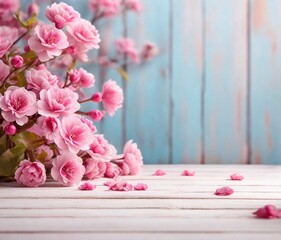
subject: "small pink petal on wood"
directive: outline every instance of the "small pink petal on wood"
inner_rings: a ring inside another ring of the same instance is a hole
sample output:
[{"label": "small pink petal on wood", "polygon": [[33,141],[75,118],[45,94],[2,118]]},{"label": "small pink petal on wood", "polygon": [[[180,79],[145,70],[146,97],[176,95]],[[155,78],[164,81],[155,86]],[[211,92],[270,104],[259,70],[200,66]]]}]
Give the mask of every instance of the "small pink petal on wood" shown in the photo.
[{"label": "small pink petal on wood", "polygon": [[142,183],[138,183],[138,184],[134,186],[134,190],[140,191],[144,191],[147,190],[148,186],[146,184]]},{"label": "small pink petal on wood", "polygon": [[277,209],[274,205],[266,205],[263,207],[258,209],[254,212],[252,213],[258,218],[264,218],[268,219],[281,218],[281,209]]},{"label": "small pink petal on wood", "polygon": [[187,170],[185,170],[180,174],[183,176],[194,176],[195,174],[195,172],[194,171],[190,171],[186,169]]},{"label": "small pink petal on wood", "polygon": [[166,175],[166,172],[160,169],[157,169],[154,173],[153,175],[156,176],[162,176]]},{"label": "small pink petal on wood", "polygon": [[89,182],[87,182],[85,183],[81,185],[80,184],[79,190],[86,191],[90,191],[95,189],[96,187],[96,186]]},{"label": "small pink petal on wood", "polygon": [[132,185],[127,182],[123,180],[119,181],[118,181],[113,184],[109,186],[109,190],[116,191],[132,191],[133,189],[133,185]]},{"label": "small pink petal on wood", "polygon": [[224,187],[216,189],[215,194],[215,195],[222,196],[227,196],[233,194],[234,190],[231,188],[227,186]]},{"label": "small pink petal on wood", "polygon": [[236,181],[240,181],[244,179],[245,178],[241,175],[237,173],[233,173],[235,174],[230,175],[230,179]]}]

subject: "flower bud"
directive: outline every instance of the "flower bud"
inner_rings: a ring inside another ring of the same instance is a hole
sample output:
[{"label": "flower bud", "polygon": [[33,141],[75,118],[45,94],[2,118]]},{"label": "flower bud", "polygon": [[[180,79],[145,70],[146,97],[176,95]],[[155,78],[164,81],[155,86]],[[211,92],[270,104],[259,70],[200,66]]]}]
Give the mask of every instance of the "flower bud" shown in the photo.
[{"label": "flower bud", "polygon": [[98,110],[93,110],[89,112],[88,111],[88,115],[93,121],[97,121],[96,122],[101,120],[103,118],[104,114],[102,111]]},{"label": "flower bud", "polygon": [[11,65],[16,68],[18,68],[22,67],[24,60],[20,55],[18,55],[14,56],[11,60]]},{"label": "flower bud", "polygon": [[5,134],[10,135],[15,135],[16,131],[17,131],[16,127],[12,124],[8,124],[4,129]]},{"label": "flower bud", "polygon": [[101,102],[102,100],[102,93],[100,92],[96,92],[91,98],[92,101],[97,102]]},{"label": "flower bud", "polygon": [[26,45],[24,48],[24,52],[26,53],[30,51],[30,49],[29,45]]},{"label": "flower bud", "polygon": [[34,15],[38,15],[40,10],[39,6],[37,6],[39,5],[35,3],[31,3],[31,5],[30,3],[27,9],[28,15],[30,16]]}]

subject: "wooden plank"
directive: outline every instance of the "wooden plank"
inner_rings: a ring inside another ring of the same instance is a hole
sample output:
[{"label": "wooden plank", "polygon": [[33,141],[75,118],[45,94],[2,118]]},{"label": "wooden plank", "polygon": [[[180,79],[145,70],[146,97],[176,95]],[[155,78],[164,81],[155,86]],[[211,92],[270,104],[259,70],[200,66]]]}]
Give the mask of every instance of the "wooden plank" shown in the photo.
[{"label": "wooden plank", "polygon": [[280,70],[281,52],[280,48],[281,42],[281,34],[279,29],[281,22],[281,2],[278,0],[264,1],[266,0],[252,0],[251,3],[251,86],[251,123],[252,155],[252,163],[273,164],[281,164],[281,150],[280,146],[281,142],[281,129],[280,125],[281,119],[281,114],[278,110],[281,108],[281,74]]},{"label": "wooden plank", "polygon": [[200,163],[202,156],[202,139],[201,116],[201,97],[203,62],[203,17],[202,12],[203,4],[203,0],[174,0],[173,5],[172,62],[172,91],[173,101],[172,126],[173,134],[172,151],[173,163]]},{"label": "wooden plank", "polygon": [[[126,103],[126,139],[132,139],[137,142],[143,154],[145,163],[169,163],[170,146],[169,145],[169,133],[170,135],[169,123],[170,119],[169,112],[170,76],[169,66],[170,62],[169,55],[170,48],[169,36],[170,38],[169,21],[170,9],[169,0],[153,1],[152,5],[150,0],[142,0],[145,8],[143,13],[137,16],[130,13],[127,18],[128,26],[128,36],[134,38],[138,47],[141,47],[148,39],[158,45],[160,53],[156,60],[154,60],[142,66],[128,66],[129,81],[127,82]],[[155,14],[156,9],[162,9],[159,11]]]},{"label": "wooden plank", "polygon": [[205,148],[206,163],[246,163],[247,159],[246,124],[246,101],[247,79],[247,1],[243,0],[228,1],[212,0],[209,0],[205,2],[205,82],[204,110]]}]

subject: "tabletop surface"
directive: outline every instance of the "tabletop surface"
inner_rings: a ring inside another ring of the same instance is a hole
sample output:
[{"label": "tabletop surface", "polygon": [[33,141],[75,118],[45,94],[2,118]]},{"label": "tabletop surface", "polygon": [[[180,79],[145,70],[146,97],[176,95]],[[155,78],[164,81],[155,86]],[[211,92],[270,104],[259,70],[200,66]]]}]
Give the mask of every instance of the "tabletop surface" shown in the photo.
[{"label": "tabletop surface", "polygon": [[[31,240],[58,239],[106,239],[122,240],[133,239],[208,239],[224,240],[231,239],[260,239],[281,240],[281,219],[257,219],[252,214],[256,209],[268,204],[272,204],[281,209],[281,166],[237,165],[145,165],[141,175],[124,177],[130,184],[145,183],[149,188],[145,191],[132,191],[124,192],[110,191],[102,184],[109,179],[100,179],[92,181],[97,187],[94,191],[79,191],[78,186],[72,187],[60,187],[57,183],[49,182],[43,187],[33,188],[23,188],[14,183],[0,183],[0,239],[27,239]],[[217,187],[229,186],[235,190],[231,196],[216,196],[214,193]],[[231,181],[229,177],[232,173],[241,173],[244,177],[244,181]],[[164,176],[153,176],[153,172],[157,169],[163,169],[168,174]],[[195,176],[181,176],[181,172],[185,169],[195,171]]]}]

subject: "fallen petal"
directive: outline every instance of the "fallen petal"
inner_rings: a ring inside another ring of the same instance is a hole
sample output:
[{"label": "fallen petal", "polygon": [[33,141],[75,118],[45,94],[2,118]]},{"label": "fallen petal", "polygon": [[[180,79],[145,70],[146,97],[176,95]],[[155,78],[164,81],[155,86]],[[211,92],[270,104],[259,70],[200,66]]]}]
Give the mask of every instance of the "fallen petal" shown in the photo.
[{"label": "fallen petal", "polygon": [[194,176],[195,174],[195,172],[194,171],[190,171],[186,169],[187,170],[185,170],[180,174],[183,176]]},{"label": "fallen petal", "polygon": [[258,209],[254,212],[252,213],[258,218],[264,218],[268,219],[281,218],[281,209],[277,209],[274,205],[266,205],[263,207]]},{"label": "fallen petal", "polygon": [[166,175],[166,172],[160,169],[157,169],[154,173],[153,175],[156,176],[162,176]]},{"label": "fallen petal", "polygon": [[138,183],[138,184],[134,186],[134,190],[140,191],[144,191],[147,190],[148,186],[146,184],[142,183]]},{"label": "fallen petal", "polygon": [[133,185],[132,185],[127,182],[123,180],[116,182],[113,184],[109,186],[109,190],[116,191],[132,191],[133,189]]},{"label": "fallen petal", "polygon": [[87,182],[85,183],[81,185],[80,184],[79,190],[86,191],[90,191],[95,189],[96,187],[96,186],[89,182]]},{"label": "fallen petal", "polygon": [[233,194],[234,190],[231,188],[227,186],[224,187],[216,189],[215,194],[215,195],[222,196],[227,196]]},{"label": "fallen petal", "polygon": [[241,175],[237,173],[233,173],[235,174],[230,175],[230,179],[236,181],[240,181],[244,179],[245,178]]}]

